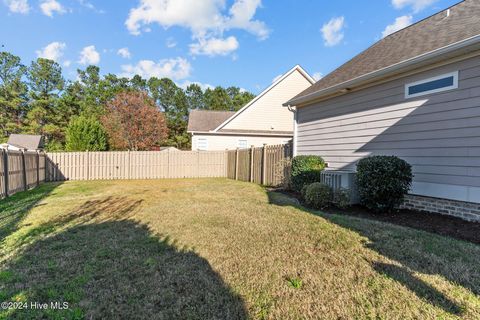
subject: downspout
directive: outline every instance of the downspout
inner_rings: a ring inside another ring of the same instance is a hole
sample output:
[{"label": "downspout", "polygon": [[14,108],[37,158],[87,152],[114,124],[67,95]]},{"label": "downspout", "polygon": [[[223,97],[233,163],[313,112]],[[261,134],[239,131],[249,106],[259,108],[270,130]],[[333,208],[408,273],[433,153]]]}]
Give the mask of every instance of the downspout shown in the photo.
[{"label": "downspout", "polygon": [[294,116],[293,119],[294,123],[293,142],[292,140],[293,148],[293,156],[294,158],[297,154],[297,110],[295,106],[287,105],[288,110],[292,112],[293,112]]}]

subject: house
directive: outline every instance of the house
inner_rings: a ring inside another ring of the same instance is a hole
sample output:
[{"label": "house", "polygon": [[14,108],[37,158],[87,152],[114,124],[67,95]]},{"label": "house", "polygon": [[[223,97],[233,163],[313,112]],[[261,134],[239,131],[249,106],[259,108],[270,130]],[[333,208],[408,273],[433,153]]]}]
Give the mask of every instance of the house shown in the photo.
[{"label": "house", "polygon": [[189,117],[188,131],[192,136],[192,150],[220,150],[242,148],[247,148],[251,146],[261,146],[265,144],[271,145],[288,143],[293,138],[293,112],[282,107],[282,103],[291,98],[312,85],[314,81],[303,68],[297,65],[279,78],[270,86],[237,112],[219,111],[191,110]]},{"label": "house", "polygon": [[15,150],[36,151],[43,150],[44,146],[44,137],[40,135],[16,134],[11,134],[8,139],[7,143],[0,145],[0,149]]},{"label": "house", "polygon": [[371,155],[395,155],[411,163],[414,174],[413,184],[405,206],[437,212],[457,215],[474,220],[480,220],[480,0],[466,0],[382,39],[284,104],[296,110],[295,121],[294,154],[313,154],[323,156],[331,169],[355,170],[357,161],[363,157]]}]

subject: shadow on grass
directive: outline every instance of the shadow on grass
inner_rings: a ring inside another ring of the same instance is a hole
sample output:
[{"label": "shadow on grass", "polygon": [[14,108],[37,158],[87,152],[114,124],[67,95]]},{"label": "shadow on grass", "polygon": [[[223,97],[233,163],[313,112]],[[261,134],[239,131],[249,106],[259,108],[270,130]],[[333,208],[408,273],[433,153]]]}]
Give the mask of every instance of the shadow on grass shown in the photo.
[{"label": "shadow on grass", "polygon": [[[168,237],[153,235],[147,226],[139,224],[131,219],[141,206],[141,201],[122,197],[107,197],[93,201],[88,201],[68,214],[47,225],[40,226],[42,232],[52,232],[49,236],[33,243],[2,270],[0,285],[0,301],[68,302],[69,308],[65,310],[9,310],[2,315],[6,318],[57,318],[78,319],[82,318],[141,319],[247,319],[246,310],[241,298],[226,285],[206,260],[189,250],[177,248]],[[54,234],[52,230],[70,223],[69,227]]]},{"label": "shadow on grass", "polygon": [[[293,200],[290,205],[305,212],[319,216],[339,226],[353,231],[369,239],[365,246],[392,260],[399,262],[405,268],[401,268],[394,265],[381,265],[372,261],[372,268],[379,273],[395,280],[407,287],[420,298],[442,308],[446,311],[455,315],[462,312],[461,307],[449,299],[442,293],[420,279],[413,276],[411,271],[427,274],[437,274],[454,283],[458,284],[476,294],[480,294],[480,271],[478,267],[480,261],[478,248],[472,244],[425,232],[362,218],[335,214],[327,214],[319,211],[311,210],[300,205],[295,205]],[[268,196],[270,203],[282,206],[288,205],[288,195],[276,192],[269,192]]]},{"label": "shadow on grass", "polygon": [[20,192],[0,201],[0,242],[2,242],[7,236],[16,231],[18,225],[26,215],[28,211],[37,205],[43,199],[50,195],[54,189],[62,183],[55,182],[57,183],[45,183],[34,189],[28,191]]},{"label": "shadow on grass", "polygon": [[460,314],[463,310],[453,302],[448,299],[445,295],[415,276],[405,268],[392,264],[374,262],[373,267],[378,273],[386,276],[406,286],[410,291],[415,292],[418,297],[424,299],[424,300],[453,314]]}]

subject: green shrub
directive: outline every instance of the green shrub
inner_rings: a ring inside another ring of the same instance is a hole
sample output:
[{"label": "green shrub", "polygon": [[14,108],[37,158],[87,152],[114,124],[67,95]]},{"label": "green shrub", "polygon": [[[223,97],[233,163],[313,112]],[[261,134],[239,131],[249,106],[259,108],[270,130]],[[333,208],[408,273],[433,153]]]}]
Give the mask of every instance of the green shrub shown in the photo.
[{"label": "green shrub", "polygon": [[66,151],[103,151],[107,150],[107,135],[101,123],[96,119],[92,117],[79,116],[71,119],[66,131]]},{"label": "green shrub", "polygon": [[356,179],[361,203],[370,209],[376,212],[386,211],[390,212],[397,207],[403,202],[404,196],[409,190],[412,182],[412,172],[410,164],[403,160],[395,156],[372,156],[363,159],[358,162]]},{"label": "green shrub", "polygon": [[316,209],[322,209],[328,207],[332,202],[332,192],[331,188],[327,185],[319,182],[314,182],[306,187],[304,190],[305,194],[304,195],[305,202],[307,206]]},{"label": "green shrub", "polygon": [[293,190],[299,192],[301,191],[304,185],[319,181],[321,172],[326,166],[325,162],[321,157],[312,155],[303,155],[294,157],[292,161],[291,178],[291,185]]},{"label": "green shrub", "polygon": [[333,193],[333,204],[337,207],[341,209],[344,209],[350,206],[350,190],[345,188],[338,188],[340,189],[336,189]]}]

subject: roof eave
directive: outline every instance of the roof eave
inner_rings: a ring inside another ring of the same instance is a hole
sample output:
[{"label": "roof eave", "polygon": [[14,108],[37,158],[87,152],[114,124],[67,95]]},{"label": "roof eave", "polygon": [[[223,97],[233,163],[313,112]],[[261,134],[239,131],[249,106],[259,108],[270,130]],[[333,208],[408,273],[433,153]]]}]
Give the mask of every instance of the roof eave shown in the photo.
[{"label": "roof eave", "polygon": [[417,65],[432,59],[461,49],[480,44],[480,35],[475,36],[426,53],[400,62],[389,66],[363,75],[327,88],[314,92],[304,96],[292,99],[283,104],[285,106],[299,106],[326,96],[341,92],[342,90],[349,89],[370,82],[374,82],[374,79],[386,76],[392,73],[401,71]]}]

